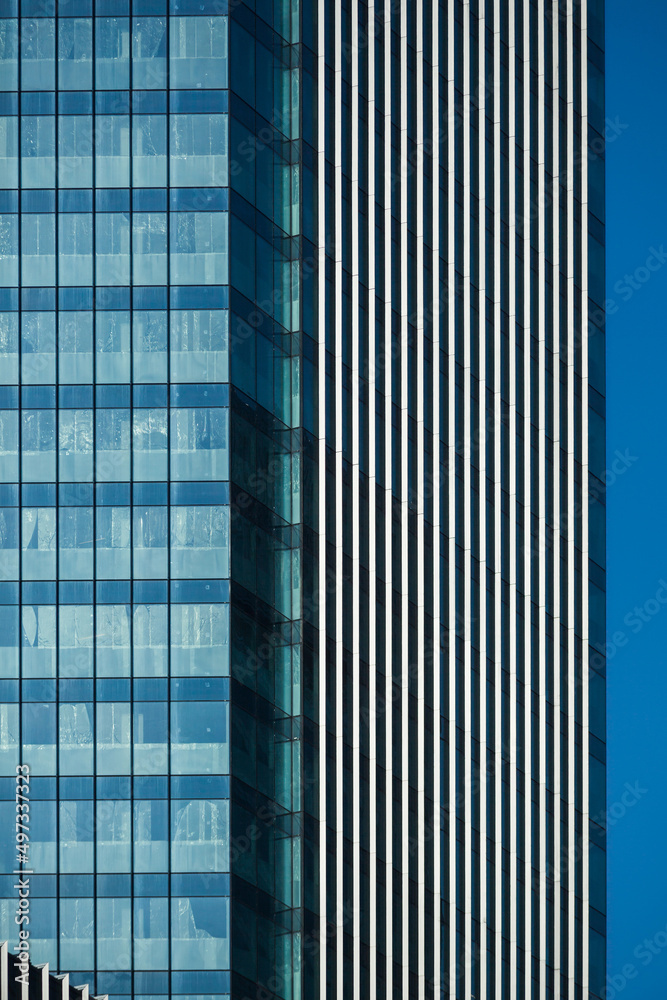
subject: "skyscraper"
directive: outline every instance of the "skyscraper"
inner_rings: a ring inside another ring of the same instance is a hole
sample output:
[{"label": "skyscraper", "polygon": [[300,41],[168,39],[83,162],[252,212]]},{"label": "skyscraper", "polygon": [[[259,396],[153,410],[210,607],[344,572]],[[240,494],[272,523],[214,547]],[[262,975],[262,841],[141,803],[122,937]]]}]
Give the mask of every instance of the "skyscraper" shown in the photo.
[{"label": "skyscraper", "polygon": [[[59,0],[3,0],[1,13],[0,426],[2,713],[3,872],[14,870],[15,770],[25,763],[30,772],[31,962],[44,961],[110,997],[215,1000],[428,1000],[581,1000],[603,996],[604,966],[604,190],[603,0]],[[16,890],[5,877],[0,935],[13,945]]]}]

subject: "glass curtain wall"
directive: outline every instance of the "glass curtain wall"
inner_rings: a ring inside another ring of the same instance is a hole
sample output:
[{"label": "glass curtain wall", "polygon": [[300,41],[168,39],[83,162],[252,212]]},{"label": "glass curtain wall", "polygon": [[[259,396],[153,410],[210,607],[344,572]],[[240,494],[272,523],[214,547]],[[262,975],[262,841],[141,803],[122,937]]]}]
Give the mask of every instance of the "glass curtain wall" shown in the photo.
[{"label": "glass curtain wall", "polygon": [[[229,406],[228,22],[214,2],[168,4],[165,0],[5,0],[0,13],[0,581],[2,829],[13,829],[15,766],[30,766],[31,958],[115,998],[179,996],[226,999],[230,995]],[[14,940],[15,880],[2,875],[0,938]],[[2,872],[14,870],[9,836],[2,845]]]},{"label": "glass curtain wall", "polygon": [[277,0],[272,4],[239,4],[229,15],[230,63],[229,131],[230,139],[230,359],[231,522],[232,844],[232,995],[300,1000],[304,996],[301,975],[302,917],[302,649],[301,304],[302,243],[301,239],[300,4],[291,0]]},{"label": "glass curtain wall", "polygon": [[308,996],[509,1000],[531,996],[579,998],[604,995],[604,101],[604,3],[600,0],[320,1],[302,9],[302,241],[320,264],[312,277],[304,273],[302,366],[304,593],[318,593],[314,610],[304,600],[304,978]]}]

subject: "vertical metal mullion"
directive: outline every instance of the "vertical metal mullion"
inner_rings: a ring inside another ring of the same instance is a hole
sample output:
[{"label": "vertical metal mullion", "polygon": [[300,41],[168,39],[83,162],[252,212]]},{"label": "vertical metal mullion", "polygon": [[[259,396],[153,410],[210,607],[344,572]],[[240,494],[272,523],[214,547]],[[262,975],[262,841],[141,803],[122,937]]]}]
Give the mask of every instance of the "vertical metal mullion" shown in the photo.
[{"label": "vertical metal mullion", "polygon": [[367,382],[369,460],[368,475],[368,622],[369,650],[368,654],[369,788],[369,980],[371,990],[376,989],[377,975],[377,834],[377,638],[375,620],[377,585],[376,558],[376,397],[375,316],[376,312],[375,239],[376,196],[375,181],[375,0],[369,0],[367,10],[368,68],[367,91],[367,146],[368,152],[367,189],[368,224],[367,229],[368,279]]},{"label": "vertical metal mullion", "polygon": [[55,413],[55,533],[56,537],[55,558],[56,617],[55,628],[56,659],[55,704],[56,730],[56,814],[55,818],[56,834],[56,898],[59,904],[60,898],[60,808],[60,727],[59,710],[60,706],[59,689],[60,685],[59,668],[60,664],[59,650],[60,628],[59,618],[60,598],[60,561],[59,557],[60,539],[60,495],[59,482],[60,478],[59,445],[60,414],[59,399],[60,368],[59,363],[59,276],[59,223],[60,219],[59,204],[59,117],[58,113],[59,73],[58,47],[59,31],[58,8],[56,3],[55,12],[55,43],[54,60],[55,66],[54,125],[55,147],[55,203],[54,207],[55,217],[55,316],[54,320],[55,332]]},{"label": "vertical metal mullion", "polygon": [[335,831],[336,845],[336,938],[336,987],[339,993],[343,990],[344,974],[344,866],[343,862],[344,842],[343,819],[344,807],[344,721],[343,633],[344,623],[342,587],[344,562],[343,545],[343,374],[343,330],[342,293],[343,284],[342,179],[342,9],[338,2],[334,6],[334,101],[335,107],[333,168],[334,200],[333,236],[334,242],[334,424],[335,529],[334,536],[336,578],[338,585],[335,602],[335,740],[336,751],[335,772],[336,802]]},{"label": "vertical metal mullion", "polygon": [[485,13],[481,7],[477,21],[478,76],[476,81],[477,91],[474,102],[477,106],[477,136],[478,184],[477,191],[478,219],[477,272],[478,344],[479,369],[478,374],[478,423],[476,436],[478,443],[478,473],[477,498],[479,517],[479,580],[478,584],[479,604],[479,737],[480,741],[479,762],[480,772],[479,789],[480,830],[479,839],[480,958],[479,979],[480,1000],[488,1000],[490,993],[487,982],[488,971],[487,944],[489,924],[494,924],[489,909],[487,867],[489,856],[487,841],[489,820],[488,816],[487,763],[488,752],[487,665],[488,650],[487,623],[487,575],[488,571],[486,479],[487,475],[487,440],[486,301],[486,170],[485,127],[486,108]]},{"label": "vertical metal mullion", "polygon": [[[574,415],[576,409],[574,364],[575,358],[574,323],[575,308],[574,253],[574,154],[573,145],[574,123],[574,91],[573,68],[574,55],[573,32],[573,13],[570,7],[566,15],[566,99],[567,111],[566,148],[567,220],[567,272],[566,276],[567,296],[567,410],[568,414],[567,435],[567,565],[568,709],[568,786],[568,836],[567,859],[576,857],[576,826],[575,767],[576,755],[575,728],[576,697],[575,584],[575,463],[574,459],[575,443]],[[568,863],[568,998],[572,1000],[576,997],[575,931],[576,927],[575,864]]]},{"label": "vertical metal mullion", "polygon": [[505,893],[505,879],[503,869],[503,850],[510,847],[505,842],[504,813],[508,800],[503,781],[504,761],[507,751],[504,740],[508,722],[504,717],[504,701],[502,692],[504,659],[503,636],[503,547],[505,522],[502,509],[503,462],[503,440],[504,432],[502,389],[502,344],[501,229],[500,136],[500,77],[499,0],[495,0],[492,27],[494,34],[493,57],[493,207],[494,217],[493,240],[493,343],[494,371],[493,375],[494,397],[494,663],[495,702],[494,707],[495,740],[494,753],[495,772],[494,805],[495,864],[495,977],[497,985],[495,1000],[499,1000],[509,985],[509,977],[505,976],[503,963],[505,914],[511,904]]},{"label": "vertical metal mullion", "polygon": [[[521,211],[522,234],[517,233],[517,241],[522,238],[523,250],[523,302],[516,307],[517,319],[521,308],[523,349],[522,354],[523,395],[523,462],[522,487],[523,527],[523,627],[524,638],[523,669],[524,717],[523,758],[525,779],[523,801],[524,854],[523,861],[524,885],[524,989],[526,997],[532,997],[532,934],[534,917],[532,901],[532,855],[534,839],[538,832],[533,823],[532,796],[533,769],[532,758],[536,733],[533,725],[532,710],[533,680],[535,657],[532,638],[532,520],[534,499],[532,487],[532,427],[533,393],[531,360],[533,331],[532,318],[532,304],[534,293],[531,278],[532,234],[531,209],[531,129],[531,75],[534,54],[531,50],[531,14],[534,18],[534,10],[527,0],[523,0],[523,125],[522,142],[523,164],[523,205]],[[517,209],[520,196],[517,191]],[[521,540],[517,537],[517,548]]]},{"label": "vertical metal mullion", "polygon": [[[171,656],[171,567],[172,563],[171,486],[172,463],[171,438],[171,380],[172,376],[171,361],[171,201],[170,197],[171,165],[170,159],[171,139],[171,14],[168,6],[166,16],[166,89],[167,93],[166,122],[166,158],[167,210],[166,215],[167,245],[167,430],[168,477],[167,488],[167,674],[167,836],[167,876],[168,970],[170,995],[172,990],[172,880],[171,876],[172,858],[172,833],[171,787],[172,767]],[[231,706],[228,706],[229,722],[231,727]]]},{"label": "vertical metal mullion", "polygon": [[448,570],[447,599],[447,685],[448,699],[447,710],[448,732],[448,803],[447,807],[448,875],[449,923],[447,991],[451,1000],[456,1000],[458,990],[457,947],[457,888],[456,787],[457,778],[456,769],[457,754],[456,726],[457,670],[456,661],[457,631],[456,584],[456,444],[457,437],[456,418],[456,278],[455,255],[456,160],[455,149],[456,120],[455,89],[455,0],[447,0],[447,182],[447,243],[446,258],[448,298],[447,307],[447,465],[447,561]]},{"label": "vertical metal mullion", "polygon": [[553,767],[553,917],[554,993],[560,993],[562,962],[561,903],[562,887],[561,854],[561,650],[560,641],[561,625],[560,560],[561,538],[560,469],[560,215],[560,190],[558,165],[560,156],[559,104],[560,100],[559,67],[559,0],[551,0],[552,42],[552,119],[553,197],[552,220],[553,236],[552,259],[552,296],[553,308],[552,331],[552,386],[553,442],[552,452],[553,472],[552,498],[553,502],[553,610]]},{"label": "vertical metal mullion", "polygon": [[432,391],[433,395],[432,416],[432,500],[433,522],[432,528],[433,604],[433,698],[432,721],[433,745],[433,935],[433,995],[439,998],[442,991],[441,975],[442,899],[441,874],[441,818],[442,804],[441,781],[441,730],[442,726],[441,679],[440,595],[441,591],[440,562],[441,537],[440,530],[440,485],[442,473],[440,459],[440,318],[441,314],[440,293],[440,129],[439,76],[439,0],[431,0],[431,89],[432,217],[431,221],[432,239],[431,259],[432,281],[431,321],[432,325]]},{"label": "vertical metal mullion", "polygon": [[[508,81],[508,117],[507,128],[512,130],[509,140],[508,187],[509,234],[508,261],[509,285],[507,290],[508,306],[508,350],[509,472],[508,477],[509,499],[508,533],[509,537],[509,615],[509,656],[508,671],[510,680],[509,687],[509,849],[510,856],[509,905],[510,996],[518,996],[519,982],[518,957],[518,935],[519,893],[517,848],[519,803],[518,798],[518,700],[519,686],[517,670],[517,613],[518,597],[517,588],[519,533],[517,523],[517,475],[516,446],[517,441],[516,372],[517,307],[516,302],[516,247],[517,243],[516,222],[517,197],[516,184],[516,133],[515,124],[516,102],[514,86]],[[509,0],[508,20],[510,36],[508,40],[509,55],[508,62],[514,66],[516,57],[515,40],[515,0]],[[500,19],[496,25],[498,76],[504,73],[500,63]],[[499,118],[497,138],[499,157],[500,151],[502,106],[499,104]],[[517,0],[517,7],[520,11],[525,0]]]},{"label": "vertical metal mullion", "polygon": [[473,862],[472,825],[474,804],[472,793],[472,710],[473,632],[471,619],[472,605],[472,590],[471,523],[472,519],[471,414],[471,383],[472,327],[470,320],[471,294],[471,164],[470,131],[471,104],[470,83],[470,5],[462,4],[462,54],[461,77],[462,105],[462,175],[459,179],[463,192],[462,221],[462,257],[457,260],[462,282],[463,315],[459,325],[462,342],[462,357],[458,358],[462,370],[463,426],[461,430],[463,487],[463,504],[462,517],[457,525],[457,537],[463,553],[463,613],[461,622],[463,633],[463,716],[456,716],[463,735],[464,757],[463,771],[464,777],[463,787],[458,789],[457,801],[463,800],[464,841],[463,849],[464,882],[463,899],[458,900],[459,907],[463,910],[464,952],[463,986],[466,997],[472,993],[472,907]]},{"label": "vertical metal mullion", "polygon": [[[18,312],[17,341],[18,368],[17,375],[17,446],[18,450],[17,517],[18,539],[18,591],[17,595],[18,635],[22,636],[22,614],[23,610],[22,593],[23,577],[22,554],[23,550],[22,499],[23,460],[22,453],[22,320],[23,316],[22,303],[22,214],[21,210],[22,180],[22,161],[21,150],[22,128],[22,50],[21,41],[22,37],[20,8],[17,4],[17,76],[18,96],[17,119],[18,199],[17,212],[17,306]],[[23,643],[19,637],[18,662],[19,685],[18,716],[18,763],[23,765]],[[56,946],[59,953],[59,933]]]},{"label": "vertical metal mullion", "polygon": [[359,283],[359,161],[359,0],[351,0],[351,41],[349,55],[351,66],[351,112],[350,116],[351,152],[350,176],[351,248],[351,462],[352,553],[352,633],[351,637],[352,671],[352,882],[353,937],[352,986],[354,1000],[361,1000],[361,890],[360,753],[360,586],[359,492],[360,488],[359,399]]},{"label": "vertical metal mullion", "polygon": [[537,153],[538,173],[538,279],[535,291],[538,302],[538,384],[537,388],[538,462],[538,486],[537,509],[539,530],[537,551],[534,557],[538,559],[538,725],[537,732],[539,769],[538,773],[539,787],[538,832],[539,840],[539,925],[539,1000],[547,1000],[547,868],[546,837],[548,820],[547,807],[547,690],[546,589],[547,548],[546,543],[546,498],[547,454],[545,392],[546,386],[546,273],[545,222],[546,218],[545,83],[545,0],[538,0],[537,19],[538,43],[537,61],[538,83],[538,149]]},{"label": "vertical metal mullion", "polygon": [[326,473],[326,427],[327,413],[326,344],[326,184],[326,132],[325,109],[326,65],[325,30],[326,0],[318,0],[317,31],[317,120],[318,148],[317,152],[318,216],[317,229],[318,251],[318,285],[317,306],[319,315],[317,324],[318,338],[318,584],[319,590],[318,643],[319,697],[318,713],[319,829],[319,1000],[326,1000],[328,960],[327,913],[327,691],[327,616]]},{"label": "vertical metal mullion", "polygon": [[400,743],[401,821],[400,827],[401,847],[401,918],[402,940],[400,961],[402,966],[402,995],[409,996],[409,934],[410,930],[409,881],[410,864],[409,837],[409,634],[408,626],[409,608],[408,564],[409,560],[408,497],[409,441],[408,387],[410,344],[408,317],[408,196],[408,98],[407,3],[400,4],[400,137],[400,246],[399,253],[401,278],[400,305],[401,384],[400,389],[400,472],[401,556],[400,572],[401,614],[400,630],[401,644],[401,728]]},{"label": "vertical metal mullion", "polygon": [[[92,27],[92,135],[91,155],[92,159],[93,257],[93,342],[92,346],[93,408],[93,471],[92,476],[93,508],[93,577],[92,581],[93,615],[92,655],[93,663],[93,700],[92,704],[93,724],[93,798],[92,802],[93,820],[93,926],[96,931],[97,919],[97,603],[96,599],[97,583],[97,265],[96,184],[97,180],[96,163],[96,87],[97,80],[96,63],[96,0],[93,0],[91,13]],[[97,966],[95,953],[94,960],[95,970]],[[96,932],[92,937],[96,942]]]},{"label": "vertical metal mullion", "polygon": [[589,537],[589,438],[588,401],[589,395],[588,320],[588,211],[589,193],[587,147],[588,124],[588,41],[587,4],[581,5],[581,52],[580,56],[581,96],[581,148],[577,153],[581,168],[581,224],[582,228],[581,239],[581,336],[582,340],[581,403],[582,523],[581,534],[582,556],[582,606],[581,610],[582,642],[581,682],[582,686],[582,783],[582,893],[583,901],[582,924],[582,994],[585,998],[589,994],[590,874],[590,791],[589,648],[590,628],[589,621],[590,605],[589,590],[590,572]]},{"label": "vertical metal mullion", "polygon": [[133,239],[134,235],[133,226],[133,183],[134,179],[133,166],[133,62],[132,53],[133,31],[133,17],[130,9],[129,23],[129,223],[130,333],[129,349],[130,353],[130,407],[129,422],[130,428],[129,537],[130,541],[129,622],[130,690],[130,828],[131,855],[130,862],[130,972],[134,995],[135,970],[135,940],[134,911],[135,907],[134,874],[135,849],[134,796],[135,783],[134,776],[135,765],[134,742],[134,478],[134,308]]},{"label": "vertical metal mullion", "polygon": [[392,749],[393,717],[392,634],[393,625],[392,504],[393,464],[392,459],[392,378],[393,370],[392,347],[392,274],[391,155],[391,86],[392,76],[391,53],[391,6],[385,3],[383,8],[384,114],[384,169],[385,177],[384,200],[384,383],[384,425],[385,479],[384,488],[385,520],[384,528],[385,582],[385,646],[384,653],[385,693],[384,697],[385,715],[385,904],[386,918],[385,945],[386,967],[386,996],[392,996],[394,987],[393,962],[393,768]]},{"label": "vertical metal mullion", "polygon": [[[417,566],[416,594],[417,618],[417,848],[416,880],[417,884],[417,957],[416,964],[418,1000],[425,1000],[426,984],[425,926],[426,922],[426,844],[425,811],[426,786],[425,773],[425,578],[425,457],[424,453],[425,431],[424,343],[425,333],[424,270],[424,125],[423,113],[424,61],[423,38],[423,0],[417,0],[415,10],[415,70],[416,154],[415,173],[416,195],[416,216],[414,223],[416,242],[416,315],[413,320],[416,331],[416,410],[415,414],[416,434],[416,480],[414,488],[417,502],[416,520]],[[407,669],[412,672],[410,663]]]}]

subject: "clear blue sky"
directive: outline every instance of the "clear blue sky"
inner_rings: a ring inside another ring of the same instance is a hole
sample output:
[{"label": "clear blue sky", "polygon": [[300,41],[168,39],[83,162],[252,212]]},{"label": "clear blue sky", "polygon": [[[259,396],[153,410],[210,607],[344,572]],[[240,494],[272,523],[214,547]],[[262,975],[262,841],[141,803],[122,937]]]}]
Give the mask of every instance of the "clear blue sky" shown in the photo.
[{"label": "clear blue sky", "polygon": [[661,604],[661,580],[667,581],[667,196],[667,0],[607,0],[607,118],[626,127],[607,147],[607,298],[615,303],[608,314],[607,424],[608,470],[617,450],[633,459],[627,470],[608,486],[608,633],[611,655],[608,662],[608,772],[609,848],[608,1000],[667,1000],[667,604]]}]

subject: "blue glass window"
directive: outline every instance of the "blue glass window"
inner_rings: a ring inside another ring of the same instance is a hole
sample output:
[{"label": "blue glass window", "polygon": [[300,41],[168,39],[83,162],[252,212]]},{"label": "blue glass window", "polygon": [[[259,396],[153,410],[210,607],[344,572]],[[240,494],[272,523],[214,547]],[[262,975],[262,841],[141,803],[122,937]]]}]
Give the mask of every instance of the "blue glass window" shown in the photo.
[{"label": "blue glass window", "polygon": [[90,18],[69,18],[63,17],[58,20],[58,85],[60,90],[88,90],[92,83],[92,22]]},{"label": "blue glass window", "polygon": [[93,166],[93,156],[92,115],[60,115],[58,119],[58,183],[61,188],[87,188],[92,186]]},{"label": "blue glass window", "polygon": [[62,578],[74,580],[92,579],[93,573],[93,507],[72,506],[70,507],[61,507],[59,511],[59,531],[58,535],[59,551],[59,573]]},{"label": "blue glass window", "polygon": [[0,214],[0,280],[4,286],[16,286],[18,282],[18,215]]},{"label": "blue glass window", "polygon": [[136,187],[153,187],[166,185],[167,175],[167,135],[166,116],[155,114],[134,114],[132,120],[132,161],[133,181]]},{"label": "blue glass window", "polygon": [[130,477],[130,410],[123,408],[104,408],[98,410],[96,416],[96,468],[98,481],[127,481]]},{"label": "blue glass window", "polygon": [[0,384],[16,384],[18,380],[18,313],[0,313]]},{"label": "blue glass window", "polygon": [[173,701],[171,705],[171,738],[172,742],[171,763],[173,774],[225,774],[229,770],[228,720],[229,712],[227,702]]},{"label": "blue glass window", "polygon": [[[130,675],[130,607],[124,604],[100,604],[97,608],[96,660],[98,677],[126,677]],[[112,770],[105,773],[128,773]],[[119,712],[124,711],[122,707],[125,703],[120,703]],[[120,730],[113,729],[114,738]],[[124,575],[129,577],[129,565]],[[129,510],[127,524],[129,534]]]},{"label": "blue glass window", "polygon": [[157,798],[134,802],[134,862],[135,872],[166,872],[168,868],[168,802]]},{"label": "blue glass window", "polygon": [[59,252],[59,284],[74,286],[92,284],[93,278],[93,219],[90,213],[66,213],[59,216],[58,248]]},{"label": "blue glass window", "polygon": [[96,49],[95,83],[98,90],[117,90],[126,89],[129,85],[129,62],[130,52],[129,19],[121,17],[97,17],[95,41]]},{"label": "blue glass window", "polygon": [[0,411],[0,482],[18,482],[18,411]]},{"label": "blue glass window", "polygon": [[0,764],[3,774],[15,774],[15,767],[18,760],[19,725],[19,706],[15,704],[6,704],[0,704]]},{"label": "blue glass window", "polygon": [[172,800],[171,806],[172,826],[172,839],[171,864],[173,872],[223,872],[229,870],[229,804],[227,800]]},{"label": "blue glass window", "polygon": [[22,744],[25,757],[30,760],[31,775],[50,775],[55,774],[56,752],[56,705],[52,702],[24,702],[22,706]]},{"label": "blue glass window", "polygon": [[134,899],[134,954],[136,967],[140,969],[156,970],[168,968],[169,932],[168,928],[169,902],[165,897],[142,897]]},{"label": "blue glass window", "polygon": [[40,482],[55,479],[55,412],[52,408],[47,410],[24,410],[22,414],[22,476],[24,481]]},{"label": "blue glass window", "polygon": [[133,86],[134,90],[163,89],[166,85],[167,26],[165,17],[137,17],[133,19],[132,34],[132,62]]},{"label": "blue glass window", "polygon": [[21,350],[22,356],[21,379],[24,384],[51,384],[55,382],[55,355],[56,339],[55,314],[51,312],[23,312],[21,316]]},{"label": "blue glass window", "polygon": [[96,258],[98,283],[105,285],[125,285],[130,283],[130,228],[129,215],[122,213],[98,213],[96,217]]},{"label": "blue glass window", "polygon": [[185,408],[171,410],[171,471],[173,480],[190,480],[197,481],[216,480],[216,481],[229,479],[228,432],[228,410],[224,408]]},{"label": "blue glass window", "polygon": [[61,932],[60,941],[60,960],[62,967],[75,969],[79,967],[90,968],[94,966],[94,900],[90,898],[61,898],[59,903]]},{"label": "blue glass window", "polygon": [[227,86],[227,59],[228,55],[227,34],[227,19],[222,17],[196,17],[172,17],[170,29],[170,84],[173,89],[222,88]]},{"label": "blue glass window", "polygon": [[226,284],[228,280],[228,217],[226,212],[178,212],[172,214],[171,248],[171,277],[174,284]]},{"label": "blue glass window", "polygon": [[18,580],[18,571],[19,567],[18,558],[19,533],[18,528],[18,508],[0,508],[0,580]]},{"label": "blue glass window", "polygon": [[22,636],[22,669],[24,677],[56,677],[56,608],[52,605],[23,605],[21,612]]},{"label": "blue glass window", "polygon": [[71,410],[62,409],[60,413],[59,420],[59,452],[60,474],[61,480],[68,482],[88,481],[92,478],[93,460],[93,414],[91,409]]},{"label": "blue glass window", "polygon": [[55,118],[51,116],[26,116],[21,118],[21,178],[23,188],[46,188],[55,186]]},{"label": "blue glass window", "polygon": [[159,603],[150,605],[139,605],[134,609],[133,624],[134,660],[133,664],[135,676],[165,676],[167,672],[167,651],[168,647],[167,626],[167,606]]},{"label": "blue glass window", "polygon": [[98,187],[103,188],[125,187],[129,185],[130,159],[130,144],[129,115],[101,115],[96,119],[95,152],[96,180]]},{"label": "blue glass window", "polygon": [[228,182],[228,155],[227,114],[205,114],[183,115],[175,114],[171,116],[171,139],[170,156],[171,182],[173,186],[226,186]]},{"label": "blue glass window", "polygon": [[56,511],[54,507],[38,508],[29,508],[24,506],[21,511],[22,533],[22,573],[24,578],[30,580],[50,580],[56,578]]},{"label": "blue glass window", "polygon": [[[92,381],[93,367],[92,347],[93,343],[93,317],[91,312],[64,312],[60,311],[58,319],[58,343],[60,367],[69,383],[88,383]],[[61,472],[61,479],[68,480],[67,476]]]},{"label": "blue glass window", "polygon": [[181,382],[223,382],[228,380],[228,310],[201,310],[174,310],[171,314],[171,335],[170,344],[172,369]]},{"label": "blue glass window", "polygon": [[48,91],[54,89],[55,81],[55,18],[23,18],[21,25],[21,72],[23,89],[30,91]]},{"label": "blue glass window", "polygon": [[2,18],[0,22],[0,91],[16,91],[18,79],[18,21],[14,18]]},{"label": "blue glass window", "polygon": [[140,579],[163,579],[167,576],[168,566],[168,516],[166,507],[143,507],[134,509],[134,530],[133,539],[134,577]]},{"label": "blue glass window", "polygon": [[150,213],[134,213],[132,222],[133,226],[133,284],[142,285],[165,284],[167,279],[167,213],[152,212]]},{"label": "blue glass window", "polygon": [[225,604],[182,604],[173,606],[171,618],[172,672],[173,676],[191,676],[200,675],[223,676],[229,673],[228,651],[229,633],[229,606]]},{"label": "blue glass window", "polygon": [[[3,179],[3,186],[10,188],[18,188],[18,120],[16,116],[2,115],[0,119],[0,175]],[[0,63],[0,78],[2,72]]]},{"label": "blue glass window", "polygon": [[103,383],[121,383],[128,382],[130,378],[130,362],[131,358],[130,345],[130,313],[126,311],[97,311],[96,316],[96,350],[99,354],[97,360],[98,369],[97,380]]},{"label": "blue glass window", "polygon": [[229,576],[229,547],[228,543],[229,521],[229,508],[220,506],[180,506],[171,508],[171,575],[176,579],[225,578]]},{"label": "blue glass window", "polygon": [[172,968],[187,970],[195,968],[204,970],[224,967],[229,964],[229,899],[209,897],[174,897],[171,902],[172,912]]},{"label": "blue glass window", "polygon": [[59,737],[60,773],[64,775],[78,775],[91,773],[93,768],[93,712],[91,703],[68,703],[60,703],[59,710]]}]

